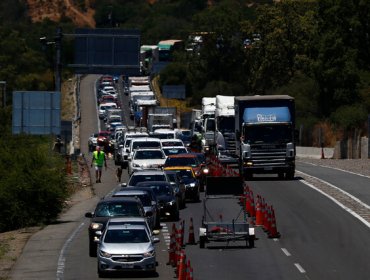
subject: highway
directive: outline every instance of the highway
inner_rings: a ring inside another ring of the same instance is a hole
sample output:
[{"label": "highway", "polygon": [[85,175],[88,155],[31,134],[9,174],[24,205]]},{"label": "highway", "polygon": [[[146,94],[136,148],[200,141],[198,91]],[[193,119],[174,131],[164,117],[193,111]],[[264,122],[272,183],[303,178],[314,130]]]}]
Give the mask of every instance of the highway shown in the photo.
[{"label": "highway", "polygon": [[[365,204],[370,206],[370,178],[342,171],[299,162],[295,179],[291,181],[279,180],[274,176],[260,176],[247,183],[255,195],[260,194],[269,205],[273,205],[276,215],[277,228],[281,235],[279,239],[269,239],[260,227],[256,228],[255,248],[245,248],[245,242],[208,244],[203,250],[197,245],[185,245],[185,251],[194,271],[194,279],[215,280],[231,279],[238,280],[251,278],[256,280],[273,279],[344,279],[369,279],[370,271],[370,230],[369,225],[361,221],[348,211],[323,194],[307,184],[303,179],[307,174],[321,179],[345,191]],[[32,252],[26,249],[11,279],[98,279],[96,259],[88,256],[88,239],[87,230],[89,219],[84,217],[84,212],[92,210],[98,199],[117,186],[114,176],[114,161],[109,159],[107,172],[103,172],[102,183],[93,185],[93,190],[96,196],[82,207],[77,208],[74,220],[57,226],[63,232],[58,239],[46,238],[50,247],[55,247],[55,256],[48,255],[35,258],[31,266]],[[81,85],[81,113],[82,123],[80,131],[81,151],[88,159],[92,158],[87,149],[87,141],[90,134],[97,131],[99,127],[96,111],[96,103],[94,85],[97,76],[90,75],[83,79]],[[125,279],[173,279],[175,275],[172,267],[166,264],[168,260],[169,235],[173,222],[163,220],[161,224],[160,242],[157,246],[158,274],[155,278],[135,274],[121,275]],[[194,220],[195,237],[198,242],[198,232],[203,212],[202,203],[189,202],[184,210],[180,210],[180,218],[185,221],[185,242],[187,241],[190,217]],[[240,206],[235,202],[219,200],[216,204],[212,204],[212,211],[225,217],[233,216],[240,211]],[[122,96],[123,107],[127,108],[127,97]],[[123,182],[128,180],[127,173],[123,170]],[[45,269],[46,262],[51,264]]]}]

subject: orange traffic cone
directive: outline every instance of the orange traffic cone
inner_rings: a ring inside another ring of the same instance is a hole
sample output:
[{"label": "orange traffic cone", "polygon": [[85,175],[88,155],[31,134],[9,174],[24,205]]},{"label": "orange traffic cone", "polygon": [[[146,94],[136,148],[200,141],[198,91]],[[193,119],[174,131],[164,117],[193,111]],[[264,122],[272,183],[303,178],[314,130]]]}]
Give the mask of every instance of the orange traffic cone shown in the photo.
[{"label": "orange traffic cone", "polygon": [[193,220],[191,216],[190,221],[189,232],[188,243],[186,243],[190,245],[194,245],[196,244],[195,239],[194,231]]},{"label": "orange traffic cone", "polygon": [[263,224],[262,209],[262,205],[261,196],[259,195],[257,195],[256,213],[255,225],[258,226],[264,225]]},{"label": "orange traffic cone", "polygon": [[271,238],[278,238],[280,237],[280,233],[277,230],[275,214],[273,207],[271,205],[271,212],[272,212],[271,216],[271,220],[270,231],[268,237]]},{"label": "orange traffic cone", "polygon": [[176,262],[176,228],[175,224],[173,224],[170,239],[169,254],[169,259],[167,265],[175,266]]},{"label": "orange traffic cone", "polygon": [[181,250],[180,260],[179,260],[177,269],[176,273],[179,280],[186,280],[186,255],[184,250]]},{"label": "orange traffic cone", "polygon": [[263,227],[264,231],[268,232],[269,226],[269,207],[266,203],[265,205],[264,214],[264,222]]},{"label": "orange traffic cone", "polygon": [[193,280],[192,273],[192,269],[191,265],[190,260],[187,261],[186,274],[186,280]]},{"label": "orange traffic cone", "polygon": [[185,227],[185,220],[182,221],[181,232],[181,247],[184,247],[185,243],[184,243]]}]

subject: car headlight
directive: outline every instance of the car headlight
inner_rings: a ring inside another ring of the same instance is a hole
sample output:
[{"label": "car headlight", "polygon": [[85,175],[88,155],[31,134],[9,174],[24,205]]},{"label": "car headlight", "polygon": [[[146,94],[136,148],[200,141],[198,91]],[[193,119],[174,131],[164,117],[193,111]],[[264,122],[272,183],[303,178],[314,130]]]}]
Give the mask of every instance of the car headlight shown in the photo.
[{"label": "car headlight", "polygon": [[103,224],[99,223],[93,223],[90,225],[91,229],[95,230],[99,230],[103,228]]},{"label": "car headlight", "polygon": [[99,254],[103,257],[108,258],[110,258],[112,255],[102,250],[99,250]]},{"label": "car headlight", "polygon": [[189,187],[193,187],[192,188],[196,186],[196,184],[195,183],[191,183],[185,186]]},{"label": "car headlight", "polygon": [[204,168],[203,171],[204,174],[208,174],[209,173],[209,169],[208,168]]},{"label": "car headlight", "polygon": [[150,257],[155,256],[155,250],[150,250],[152,251],[149,251],[143,254],[144,257]]},{"label": "car headlight", "polygon": [[166,203],[171,206],[175,205],[176,201],[173,200],[168,202]]}]

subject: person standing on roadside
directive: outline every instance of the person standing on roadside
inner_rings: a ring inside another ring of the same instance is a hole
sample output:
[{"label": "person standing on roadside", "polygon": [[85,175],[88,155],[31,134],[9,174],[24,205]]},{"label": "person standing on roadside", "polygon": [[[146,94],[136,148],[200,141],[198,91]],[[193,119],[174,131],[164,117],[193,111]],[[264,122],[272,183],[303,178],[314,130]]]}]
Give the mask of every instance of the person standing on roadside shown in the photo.
[{"label": "person standing on roadside", "polygon": [[101,183],[101,179],[103,164],[105,167],[105,169],[107,169],[106,156],[103,150],[102,152],[100,146],[96,146],[96,150],[93,152],[93,156],[91,164],[91,168],[92,167],[94,163],[95,167],[96,184],[97,183]]}]

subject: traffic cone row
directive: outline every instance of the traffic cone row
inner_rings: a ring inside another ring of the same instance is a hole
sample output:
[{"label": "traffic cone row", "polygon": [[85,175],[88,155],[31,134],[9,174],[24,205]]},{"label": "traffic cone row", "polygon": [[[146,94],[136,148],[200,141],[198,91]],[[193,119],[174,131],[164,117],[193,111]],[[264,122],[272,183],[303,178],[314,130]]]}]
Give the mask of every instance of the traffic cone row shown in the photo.
[{"label": "traffic cone row", "polygon": [[[177,229],[175,223],[172,226],[172,231],[170,237],[170,242],[168,251],[169,253],[169,258],[167,264],[175,268],[176,277],[179,279],[188,280],[193,280],[193,270],[190,264],[190,260],[186,261],[186,257],[184,249],[184,235],[185,221],[183,220],[179,222],[179,226]],[[194,232],[193,218],[190,218],[189,231],[188,241],[187,244],[190,245],[196,244]]]},{"label": "traffic cone row", "polygon": [[193,280],[193,269],[191,266],[190,260],[187,260],[186,258],[186,254],[184,250],[182,250],[180,260],[176,269],[176,277],[180,280]]},{"label": "traffic cone row", "polygon": [[177,245],[176,238],[176,227],[174,223],[173,222],[172,231],[170,237],[170,245],[168,250],[169,254],[169,259],[167,263],[167,265],[175,266],[177,261],[176,258],[176,243]]},{"label": "traffic cone row", "polygon": [[255,208],[253,206],[254,201],[253,192],[252,196],[248,198],[252,202],[246,203],[246,208],[248,204],[250,208],[249,211],[250,215],[253,219],[255,226],[261,226],[266,233],[267,233],[269,238],[279,238],[280,234],[277,230],[275,213],[274,209],[272,205],[270,206],[266,203],[264,198],[259,195],[256,196],[257,200]]}]

